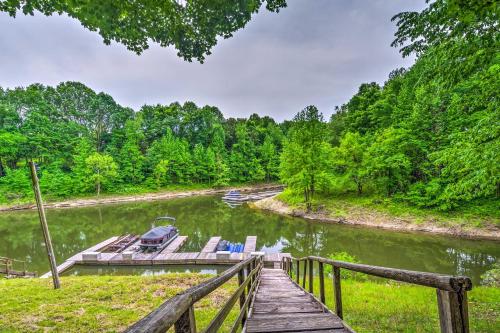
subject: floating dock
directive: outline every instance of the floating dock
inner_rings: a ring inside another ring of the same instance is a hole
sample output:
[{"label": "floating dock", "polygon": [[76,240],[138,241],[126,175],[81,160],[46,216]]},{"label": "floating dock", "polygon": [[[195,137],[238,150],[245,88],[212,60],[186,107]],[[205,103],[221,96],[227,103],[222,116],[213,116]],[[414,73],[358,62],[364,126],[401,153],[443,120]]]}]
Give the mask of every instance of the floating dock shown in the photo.
[{"label": "floating dock", "polygon": [[257,201],[263,199],[275,196],[283,191],[280,189],[278,190],[270,190],[250,193],[245,195],[242,194],[238,191],[230,191],[224,196],[222,198],[223,201],[232,207],[235,207],[247,202]]},{"label": "floating dock", "polygon": [[[227,253],[226,251],[216,252],[216,248],[223,237],[217,236],[211,237],[200,252],[178,252],[188,239],[188,236],[177,236],[173,241],[160,251],[149,253],[139,251],[139,241],[132,244],[127,247],[116,252],[102,252],[118,240],[122,239],[126,236],[114,236],[79,253],[71,257],[56,268],[60,275],[76,265],[81,265],[124,266],[145,266],[168,265],[232,265],[244,260],[253,255],[260,254],[264,256],[264,264],[268,267],[279,267],[283,257],[291,257],[290,253],[267,253],[255,252],[256,248],[257,236],[247,236],[242,253]],[[47,278],[51,276],[51,271],[41,276],[41,278]]]}]

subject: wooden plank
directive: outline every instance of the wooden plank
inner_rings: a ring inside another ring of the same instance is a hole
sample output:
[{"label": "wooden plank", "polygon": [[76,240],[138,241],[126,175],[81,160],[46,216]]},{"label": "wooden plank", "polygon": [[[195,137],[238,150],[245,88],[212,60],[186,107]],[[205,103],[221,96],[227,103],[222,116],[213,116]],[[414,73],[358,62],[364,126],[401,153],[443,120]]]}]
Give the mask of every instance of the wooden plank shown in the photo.
[{"label": "wooden plank", "polygon": [[340,328],[344,327],[340,319],[326,313],[316,314],[312,314],[308,313],[304,314],[297,314],[283,315],[284,314],[275,315],[270,315],[266,317],[253,318],[247,322],[246,332],[251,333],[256,332],[294,332],[308,330],[322,330]]},{"label": "wooden plank", "polygon": [[268,298],[297,297],[304,296],[308,295],[305,292],[294,289],[289,289],[291,290],[283,291],[285,290],[274,291],[268,290],[270,291],[259,291],[256,295],[261,298],[267,297]]},{"label": "wooden plank", "polygon": [[289,303],[306,302],[310,302],[312,298],[308,295],[303,296],[285,297],[276,297],[272,298],[259,296],[257,293],[255,300],[257,302],[263,303],[270,302],[278,302]]},{"label": "wooden plank", "polygon": [[178,251],[184,244],[187,241],[188,237],[189,236],[177,236],[175,239],[162,250],[160,251],[158,255],[162,253],[173,253]]},{"label": "wooden plank", "polygon": [[246,253],[255,252],[256,250],[256,246],[257,236],[247,236],[246,239],[243,252]]},{"label": "wooden plank", "polygon": [[[76,264],[76,262],[74,261],[68,261],[70,260],[66,261],[62,264],[56,267],[59,274],[61,274],[66,271],[70,269],[72,266]],[[39,277],[42,278],[48,278],[52,276],[52,274],[50,271]]]},{"label": "wooden plank", "polygon": [[215,237],[211,237],[207,243],[201,251],[201,253],[210,253],[215,252],[216,248],[219,243],[221,239],[220,235]]},{"label": "wooden plank", "polygon": [[153,265],[172,264],[195,264],[196,260],[199,255],[199,252],[188,252],[180,253],[161,253],[155,257],[152,261]]},{"label": "wooden plank", "polygon": [[263,304],[261,303],[254,303],[253,310],[253,314],[266,313],[304,313],[323,312],[323,308],[315,302],[312,301],[310,302],[286,303],[286,304],[279,302],[268,302]]}]

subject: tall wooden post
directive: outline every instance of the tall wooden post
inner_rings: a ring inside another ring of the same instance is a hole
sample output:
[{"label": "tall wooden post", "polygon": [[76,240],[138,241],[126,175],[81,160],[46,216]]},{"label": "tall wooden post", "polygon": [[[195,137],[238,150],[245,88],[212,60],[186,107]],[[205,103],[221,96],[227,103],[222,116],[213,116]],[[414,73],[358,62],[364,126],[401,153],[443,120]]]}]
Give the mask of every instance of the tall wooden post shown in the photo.
[{"label": "tall wooden post", "polygon": [[308,270],[309,268],[309,293],[313,294],[313,283],[314,285],[313,276],[313,271],[314,269],[313,264],[313,260],[311,259],[309,259]]},{"label": "tall wooden post", "polygon": [[298,260],[296,260],[296,283],[299,284],[300,278],[300,261]]},{"label": "tall wooden post", "polygon": [[38,210],[39,217],[42,229],[48,257],[52,275],[54,287],[54,289],[60,289],[60,283],[53,249],[50,235],[47,223],[40,190],[39,183],[34,162],[30,160],[29,164],[31,173],[32,185],[35,197]]},{"label": "tall wooden post", "polygon": [[303,273],[302,288],[304,288],[305,290],[306,286],[306,282],[307,270],[308,261],[306,258],[304,261],[304,269]]},{"label": "tall wooden post", "polygon": [[437,289],[437,295],[441,333],[469,333],[468,309],[467,294],[465,291],[456,292]]},{"label": "tall wooden post", "polygon": [[318,271],[320,287],[320,299],[323,304],[326,304],[325,297],[324,275],[324,270],[322,261],[318,263],[319,266]]},{"label": "tall wooden post", "polygon": [[340,268],[336,266],[333,266],[333,278],[334,290],[336,314],[342,319],[343,319],[342,301],[341,290],[341,281]]},{"label": "tall wooden post", "polygon": [[[239,300],[240,306],[240,311],[244,312],[241,324],[242,326],[243,327],[244,327],[247,317],[247,308],[244,308],[244,304],[246,300],[245,290],[244,289],[240,296]],[[245,279],[243,269],[241,269],[238,273],[238,283],[240,287],[244,282]],[[249,297],[250,297],[249,293],[248,296]]]}]

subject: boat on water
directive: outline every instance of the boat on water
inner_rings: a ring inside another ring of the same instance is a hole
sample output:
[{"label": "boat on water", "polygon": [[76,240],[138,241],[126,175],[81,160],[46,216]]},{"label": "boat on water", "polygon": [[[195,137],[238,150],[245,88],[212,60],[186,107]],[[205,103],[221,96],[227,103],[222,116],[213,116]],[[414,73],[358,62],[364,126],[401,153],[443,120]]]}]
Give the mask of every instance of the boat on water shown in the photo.
[{"label": "boat on water", "polygon": [[[146,233],[141,236],[139,245],[141,250],[148,252],[159,251],[165,247],[177,237],[179,233],[177,228],[171,225],[161,226],[155,227],[150,230]],[[155,219],[155,221],[161,221],[166,220],[175,221],[175,218],[169,217],[160,217]]]}]

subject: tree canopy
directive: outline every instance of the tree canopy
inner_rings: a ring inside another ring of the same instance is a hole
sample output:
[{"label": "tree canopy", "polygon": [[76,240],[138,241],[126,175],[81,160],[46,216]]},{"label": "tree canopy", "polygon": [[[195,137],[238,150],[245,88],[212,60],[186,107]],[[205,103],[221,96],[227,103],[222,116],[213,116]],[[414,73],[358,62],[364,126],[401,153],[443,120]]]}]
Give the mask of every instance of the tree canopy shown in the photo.
[{"label": "tree canopy", "polygon": [[34,15],[37,11],[47,16],[55,14],[65,14],[80,21],[83,26],[91,31],[96,31],[102,36],[104,43],[109,44],[113,41],[123,44],[130,50],[139,54],[148,48],[151,42],[158,43],[161,47],[174,46],[178,51],[178,56],[190,61],[194,59],[202,62],[216,44],[218,37],[231,38],[234,32],[242,28],[250,21],[253,14],[257,13],[264,3],[268,11],[277,12],[286,6],[286,0],[250,0],[228,1],[196,0],[129,1],[106,1],[92,0],[76,1],[62,0],[58,1],[44,0],[5,0],[0,2],[0,11],[6,12],[14,18],[19,12],[28,15]]}]

